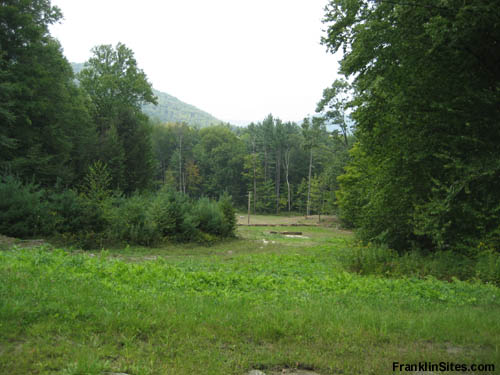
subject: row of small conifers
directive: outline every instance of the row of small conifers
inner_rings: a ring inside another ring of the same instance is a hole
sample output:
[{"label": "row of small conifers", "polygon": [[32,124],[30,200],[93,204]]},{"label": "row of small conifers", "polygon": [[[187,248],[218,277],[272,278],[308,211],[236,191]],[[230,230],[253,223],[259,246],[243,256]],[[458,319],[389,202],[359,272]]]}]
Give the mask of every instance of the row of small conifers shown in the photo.
[{"label": "row of small conifers", "polygon": [[95,187],[80,191],[62,189],[58,187],[51,189],[43,188],[33,183],[24,183],[12,176],[5,176],[0,179],[0,233],[17,238],[53,237],[61,240],[65,243],[87,248],[99,248],[106,245],[122,243],[152,246],[166,241],[211,243],[219,239],[234,236],[236,221],[234,210],[229,196],[224,195],[217,201],[206,198],[191,200],[187,196],[174,191],[162,190],[155,192],[138,193],[128,197]]}]

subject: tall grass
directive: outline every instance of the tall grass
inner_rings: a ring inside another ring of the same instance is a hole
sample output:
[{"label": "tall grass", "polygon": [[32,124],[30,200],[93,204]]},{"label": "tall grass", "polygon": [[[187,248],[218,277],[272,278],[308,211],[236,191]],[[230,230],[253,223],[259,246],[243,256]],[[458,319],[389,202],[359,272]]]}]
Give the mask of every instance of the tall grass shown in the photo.
[{"label": "tall grass", "polygon": [[491,363],[498,360],[500,296],[499,289],[491,285],[439,281],[435,279],[389,279],[351,274],[335,269],[308,255],[247,255],[236,258],[231,262],[193,259],[172,263],[162,260],[139,263],[128,263],[108,257],[105,253],[94,257],[44,249],[0,252],[0,374],[101,374],[107,372],[123,372],[129,374],[244,374],[250,369],[279,370],[285,367],[311,368],[322,374],[374,374],[389,373],[393,361],[412,363],[417,360]]},{"label": "tall grass", "polygon": [[478,251],[467,254],[451,251],[440,251],[428,253],[418,250],[413,250],[402,254],[383,246],[371,244],[355,243],[338,250],[337,257],[348,270],[365,275],[377,275],[397,277],[420,277],[433,276],[437,278],[450,281],[456,278],[463,280],[480,280],[500,285],[500,253],[489,249],[478,249]]}]

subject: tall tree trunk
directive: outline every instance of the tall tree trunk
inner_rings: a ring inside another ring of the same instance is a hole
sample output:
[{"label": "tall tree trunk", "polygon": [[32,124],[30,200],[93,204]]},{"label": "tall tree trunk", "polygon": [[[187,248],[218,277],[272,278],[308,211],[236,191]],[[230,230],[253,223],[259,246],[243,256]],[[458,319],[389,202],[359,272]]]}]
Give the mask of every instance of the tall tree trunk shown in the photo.
[{"label": "tall tree trunk", "polygon": [[285,151],[284,159],[285,169],[285,173],[287,186],[288,200],[288,210],[290,213],[291,209],[291,192],[289,180],[289,176],[290,156],[290,149],[289,149]]},{"label": "tall tree trunk", "polygon": [[312,165],[313,152],[313,148],[311,146],[310,153],[309,174],[308,189],[307,198],[307,202],[306,219],[310,214],[310,199],[311,183]]},{"label": "tall tree trunk", "polygon": [[267,182],[267,167],[268,169],[267,160],[267,147],[265,147],[264,150],[264,182]]},{"label": "tall tree trunk", "polygon": [[256,209],[257,194],[256,181],[256,154],[255,147],[256,149],[255,138],[252,143],[253,145],[253,194],[254,192],[253,199],[253,211],[255,215]]},{"label": "tall tree trunk", "polygon": [[166,183],[166,164],[165,160],[162,160],[161,163],[162,175],[162,179],[164,186]]},{"label": "tall tree trunk", "polygon": [[182,133],[179,137],[179,189],[181,193],[183,191],[182,174]]},{"label": "tall tree trunk", "polygon": [[321,215],[323,211],[324,207],[325,200],[324,197],[324,193],[325,193],[323,184],[320,181],[321,200],[321,206],[319,210],[318,217],[318,221],[320,224],[321,220]]},{"label": "tall tree trunk", "polygon": [[346,148],[348,147],[347,130],[347,125],[345,119],[345,114],[342,119],[343,123],[341,127],[344,138],[344,143]]},{"label": "tall tree trunk", "polygon": [[276,180],[275,178],[276,186],[276,213],[278,214],[280,210],[280,180],[281,160],[281,150],[279,149],[277,153],[276,168]]}]

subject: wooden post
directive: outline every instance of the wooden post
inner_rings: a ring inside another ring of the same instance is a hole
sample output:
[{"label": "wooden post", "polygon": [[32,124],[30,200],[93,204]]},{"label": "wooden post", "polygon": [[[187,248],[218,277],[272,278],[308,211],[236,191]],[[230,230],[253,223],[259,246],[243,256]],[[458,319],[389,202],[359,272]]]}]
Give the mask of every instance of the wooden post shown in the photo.
[{"label": "wooden post", "polygon": [[250,221],[251,205],[251,191],[249,191],[248,194],[248,225],[250,225]]}]

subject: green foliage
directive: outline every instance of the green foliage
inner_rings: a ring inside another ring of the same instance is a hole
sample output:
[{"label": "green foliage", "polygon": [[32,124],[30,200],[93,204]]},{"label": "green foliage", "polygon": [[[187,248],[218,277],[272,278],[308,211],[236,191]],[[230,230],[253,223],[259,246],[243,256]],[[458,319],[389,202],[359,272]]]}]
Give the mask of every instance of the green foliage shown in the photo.
[{"label": "green foliage", "polygon": [[235,210],[232,201],[231,197],[227,194],[223,194],[219,199],[218,206],[223,216],[223,221],[221,227],[221,233],[222,237],[231,237],[235,236],[236,226],[237,222]]},{"label": "green foliage", "polygon": [[336,79],[331,87],[324,90],[323,93],[323,97],[317,105],[316,112],[321,112],[328,124],[339,127],[342,133],[344,145],[348,146],[349,123],[352,122],[347,113],[350,98],[349,95],[352,89],[348,82],[342,79]]},{"label": "green foliage", "polygon": [[[199,238],[201,242],[211,242],[211,239],[230,237],[234,237],[236,226],[236,218],[234,209],[231,202],[231,198],[226,194],[221,197],[218,202],[213,201],[206,198],[201,198],[194,204],[190,215],[190,219],[193,225],[200,231]],[[206,236],[207,233],[209,237]]]},{"label": "green foliage", "polygon": [[134,113],[131,109],[119,111],[117,126],[118,136],[122,143],[124,152],[123,161],[123,177],[124,183],[119,187],[127,194],[141,190],[146,190],[152,186],[152,181],[156,167],[151,142],[151,128],[146,117],[140,114]]},{"label": "green foliage", "polygon": [[114,204],[109,207],[107,217],[109,225],[106,231],[106,237],[114,242],[129,243],[149,246],[159,242],[160,236],[158,231],[150,217],[150,212],[148,210],[151,205],[154,198],[153,196],[136,194],[128,198],[122,198],[115,200]]},{"label": "green foliage", "polygon": [[122,43],[118,43],[114,49],[111,45],[99,45],[92,49],[93,55],[85,64],[83,69],[78,73],[77,77],[81,85],[92,99],[94,107],[94,118],[99,126],[99,131],[101,135],[117,117],[121,109],[131,109],[139,113],[141,104],[146,103],[156,103],[156,99],[146,76],[142,70],[138,68],[133,52]]},{"label": "green foliage", "polygon": [[272,180],[267,180],[259,185],[257,189],[257,202],[256,207],[258,212],[267,213],[274,212],[275,208],[276,200],[276,195],[275,188],[274,184]]},{"label": "green foliage", "polygon": [[326,196],[325,192],[326,188],[324,181],[320,176],[315,176],[311,178],[310,204],[311,214],[321,214],[323,213]]},{"label": "green foliage", "polygon": [[314,158],[311,166],[324,183],[324,197],[328,203],[324,208],[330,212],[334,204],[333,193],[338,187],[336,176],[341,174],[348,159],[347,152],[352,143],[352,137],[348,136],[349,146],[345,145],[341,137],[336,133],[328,134],[320,119],[313,120],[314,126],[304,133],[296,123],[284,123],[270,114],[263,122],[243,128],[232,129],[228,126],[222,125],[199,129],[191,127],[183,123],[155,124],[152,129],[153,150],[157,164],[156,176],[158,186],[169,186],[193,198],[207,196],[213,199],[226,192],[231,195],[235,205],[242,207],[247,205],[248,190],[253,193],[252,206],[255,212],[271,212],[281,209],[292,209],[294,196],[301,181],[308,174],[309,150],[303,149],[305,133],[310,141],[314,143]]},{"label": "green foliage", "polygon": [[0,233],[10,236],[23,238],[35,236],[39,234],[44,234],[47,223],[51,221],[48,212],[47,205],[43,200],[44,190],[34,183],[23,184],[20,179],[7,175],[0,178]]},{"label": "green foliage", "polygon": [[294,202],[294,207],[300,212],[304,214],[306,213],[307,201],[307,196],[308,184],[307,179],[303,178],[299,186],[298,185],[296,196]]},{"label": "green foliage", "polygon": [[500,253],[491,248],[487,249],[483,243],[480,243],[479,246],[480,251],[477,256],[477,261],[474,268],[474,275],[479,279],[488,282],[494,283],[500,286]]},{"label": "green foliage", "polygon": [[[46,371],[67,374],[94,374],[111,373],[189,375],[197,372],[202,362],[204,374],[243,374],[256,367],[268,372],[305,363],[320,374],[337,373],[382,374],[387,372],[387,354],[396,361],[410,363],[424,357],[437,364],[441,360],[464,364],[473,357],[479,363],[494,363],[498,356],[500,293],[498,286],[478,282],[442,281],[432,277],[411,277],[386,278],[379,275],[362,275],[346,272],[338,262],[339,252],[353,250],[344,233],[341,238],[333,236],[329,228],[307,228],[311,235],[307,246],[297,246],[297,240],[284,239],[275,247],[257,252],[254,240],[232,240],[210,249],[199,246],[174,246],[158,249],[128,248],[85,254],[41,247],[0,252],[0,292],[2,297],[0,309],[0,344],[5,354],[0,357],[1,373],[19,375]],[[382,249],[372,262],[389,260],[387,249]],[[247,227],[243,231],[262,236],[261,229]],[[173,256],[180,247],[187,256]],[[225,256],[228,249],[233,250],[238,256]],[[320,246],[309,246],[317,240],[324,243]]]},{"label": "green foliage", "polygon": [[84,183],[81,189],[84,196],[87,199],[98,204],[102,204],[106,200],[110,198],[112,193],[111,186],[112,179],[106,164],[100,161],[96,161],[93,165],[89,166],[88,172],[84,179]]},{"label": "green foliage", "polygon": [[201,110],[189,104],[185,103],[174,97],[166,93],[155,90],[153,90],[153,94],[157,97],[157,104],[145,104],[142,108],[143,112],[152,119],[165,123],[186,123],[190,125],[202,127],[208,126],[221,123],[222,122],[208,113]]},{"label": "green foliage", "polygon": [[[203,127],[221,123],[222,122],[206,112],[201,110],[194,106],[186,103],[167,93],[152,89],[153,94],[157,99],[157,104],[149,103],[142,104],[142,109],[143,113],[156,122],[167,123],[184,123],[198,127]],[[84,63],[71,63],[74,73],[77,74],[85,68]]]},{"label": "green foliage", "polygon": [[463,280],[479,280],[500,285],[500,255],[492,249],[488,249],[482,243],[475,255],[468,255],[453,251],[424,252],[419,250],[415,250],[401,254],[387,247],[373,244],[358,243],[350,247],[341,249],[337,254],[338,259],[348,270],[365,275],[377,275],[393,277],[416,277],[423,278],[431,276],[440,279],[450,281],[457,278]]},{"label": "green foliage", "polygon": [[81,197],[75,192],[71,190],[46,190],[33,183],[24,183],[20,180],[12,176],[3,176],[0,182],[0,233],[14,237],[25,238],[41,235],[45,236],[60,235],[70,242],[78,242],[77,238],[88,232],[94,233],[102,232],[106,226],[106,222],[103,216],[102,206],[96,202]]},{"label": "green foliage", "polygon": [[224,216],[222,211],[218,206],[217,202],[212,201],[207,198],[200,198],[193,207],[192,214],[192,219],[198,229],[203,232],[209,234],[216,236],[220,236],[223,234],[224,224]]},{"label": "green foliage", "polygon": [[35,177],[37,182],[45,186],[52,185],[59,179],[68,185],[75,183],[81,176],[92,150],[91,146],[95,141],[95,131],[89,117],[85,99],[79,89],[75,86],[70,65],[63,56],[60,44],[50,36],[48,27],[62,18],[59,9],[46,0],[33,2],[19,1],[2,4],[0,11],[0,71],[1,83],[0,120],[2,125],[0,129],[0,167],[27,180]]},{"label": "green foliage", "polygon": [[[113,285],[115,292],[121,293],[137,289],[154,293],[164,291],[165,285],[169,285],[169,292],[181,292],[191,295],[201,295],[213,297],[228,296],[232,298],[246,297],[250,300],[258,301],[278,299],[282,296],[298,301],[306,296],[318,296],[324,293],[340,297],[350,293],[355,293],[356,298],[368,301],[392,301],[396,298],[403,298],[409,302],[458,304],[462,306],[484,304],[498,304],[498,288],[492,285],[462,282],[456,279],[449,283],[430,277],[424,279],[410,278],[389,279],[377,277],[366,277],[337,270],[330,270],[312,257],[295,254],[280,255],[264,254],[245,257],[245,261],[222,264],[216,264],[209,262],[168,264],[164,261],[141,263],[136,264],[110,260],[103,256],[94,260],[86,256],[69,254],[61,250],[49,253],[42,250],[29,253],[20,251],[18,255],[11,253],[0,253],[2,260],[24,268],[28,272],[37,272],[33,267],[38,267],[38,275],[43,271],[47,273],[47,277],[61,277],[62,269],[77,280],[90,275],[101,280],[102,285]],[[377,257],[377,260],[390,259],[392,255]],[[372,295],[374,290],[380,291],[377,296]]]},{"label": "green foliage", "polygon": [[243,168],[243,162],[244,144],[228,127],[220,125],[201,129],[199,133],[200,140],[193,150],[196,160],[198,161],[202,184],[202,190],[205,195],[214,199],[218,198],[221,193],[226,192],[234,197],[242,197],[245,193],[244,185],[240,175]]},{"label": "green foliage", "polygon": [[47,224],[52,223],[52,227],[45,232],[49,235],[55,233],[67,236],[84,232],[102,232],[106,227],[106,222],[101,204],[97,201],[93,201],[78,195],[74,190],[61,190],[57,189],[46,193],[47,210],[49,215],[52,220],[48,220]]},{"label": "green foliage", "polygon": [[429,1],[417,5],[395,2],[343,1],[332,0],[327,4],[324,22],[329,26],[323,42],[333,53],[343,48],[344,56],[341,62],[341,73],[354,77],[355,96],[351,104],[355,109],[353,116],[356,122],[357,149],[345,176],[340,178],[341,190],[338,196],[341,214],[347,223],[359,227],[362,238],[385,243],[401,252],[415,246],[427,249],[472,252],[480,242],[489,241],[497,251],[499,245],[494,234],[498,232],[500,192],[500,170],[498,160],[500,140],[498,103],[500,99],[500,73],[498,69],[499,49],[495,47],[500,36],[497,26],[500,20],[495,3],[480,1],[467,2],[445,1],[438,6]]},{"label": "green foliage", "polygon": [[173,191],[163,190],[155,194],[135,194],[128,198],[114,194],[109,188],[110,178],[105,164],[99,161],[90,166],[81,195],[72,190],[62,190],[57,187],[52,190],[46,190],[33,183],[27,184],[12,176],[3,176],[0,182],[0,233],[11,236],[25,238],[39,235],[54,236],[66,243],[79,246],[85,249],[100,248],[105,244],[126,243],[150,246],[165,241],[196,241],[211,244],[219,239],[234,236],[236,220],[230,197],[225,195],[217,202],[204,198],[194,203],[190,202],[187,196]]},{"label": "green foliage", "polygon": [[154,228],[162,238],[174,240],[189,240],[194,233],[195,226],[188,218],[188,214],[191,208],[186,196],[176,192],[161,190],[153,201],[149,210],[149,214]]},{"label": "green foliage", "polygon": [[111,179],[111,187],[118,190],[123,188],[126,184],[125,175],[125,163],[126,157],[122,139],[120,137],[117,125],[113,124],[100,138],[98,148],[98,156],[101,161],[108,166]]},{"label": "green foliage", "polygon": [[81,86],[90,97],[92,117],[96,125],[100,140],[97,154],[97,158],[102,160],[110,166],[114,188],[122,190],[127,194],[150,187],[155,168],[150,137],[151,130],[148,125],[148,118],[141,113],[141,105],[145,103],[156,103],[151,86],[142,70],[138,68],[133,51],[119,42],[114,49],[111,45],[101,45],[94,48],[92,56],[77,76]]}]

